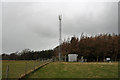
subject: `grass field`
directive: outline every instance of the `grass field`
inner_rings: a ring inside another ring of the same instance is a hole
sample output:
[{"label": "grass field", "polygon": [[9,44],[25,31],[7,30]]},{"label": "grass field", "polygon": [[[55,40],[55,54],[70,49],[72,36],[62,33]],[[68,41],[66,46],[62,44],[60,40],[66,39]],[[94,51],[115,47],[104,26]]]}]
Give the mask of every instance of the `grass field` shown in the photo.
[{"label": "grass field", "polygon": [[[44,62],[40,62],[40,61],[24,61],[24,60],[21,60],[21,61],[13,61],[12,60],[10,61],[10,60],[9,61],[8,60],[4,60],[2,61],[2,78],[6,78],[6,69],[8,64],[9,66],[8,78],[19,78],[21,75],[25,73],[25,69],[26,69],[26,72],[27,72],[34,69],[34,66],[37,66],[44,63]],[[26,63],[27,63],[27,66],[26,66]],[[26,68],[25,68],[26,67]]]},{"label": "grass field", "polygon": [[87,63],[73,62],[69,63],[71,62],[54,62],[52,63],[51,63],[47,65],[40,69],[39,69],[33,73],[29,74],[31,75],[26,76],[26,78],[117,78],[118,76],[118,63]]}]

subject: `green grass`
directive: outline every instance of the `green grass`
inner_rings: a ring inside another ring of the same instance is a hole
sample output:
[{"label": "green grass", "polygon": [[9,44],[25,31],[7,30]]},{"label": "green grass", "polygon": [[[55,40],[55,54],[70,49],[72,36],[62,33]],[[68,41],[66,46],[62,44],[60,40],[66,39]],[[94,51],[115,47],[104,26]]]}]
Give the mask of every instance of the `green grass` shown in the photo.
[{"label": "green grass", "polygon": [[25,67],[27,62],[27,72],[34,69],[34,65],[37,66],[38,66],[43,63],[45,62],[35,61],[27,61],[23,60],[19,61],[14,61],[10,60],[12,61],[8,60],[3,60],[2,63],[2,78],[6,78],[6,69],[8,64],[9,66],[8,78],[18,78],[23,74],[25,73]]},{"label": "green grass", "polygon": [[68,62],[54,62],[52,63],[51,63],[47,65],[40,69],[39,69],[33,73],[29,74],[31,75],[26,76],[26,78],[117,78],[118,76],[118,63],[83,63],[77,62],[79,63],[75,62],[72,63]]}]

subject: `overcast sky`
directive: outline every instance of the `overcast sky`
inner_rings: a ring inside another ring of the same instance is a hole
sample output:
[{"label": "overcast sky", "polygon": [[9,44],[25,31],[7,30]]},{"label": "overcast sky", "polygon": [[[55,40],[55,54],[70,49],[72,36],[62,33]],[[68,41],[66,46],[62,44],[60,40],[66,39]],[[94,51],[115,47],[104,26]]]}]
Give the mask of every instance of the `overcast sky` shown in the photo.
[{"label": "overcast sky", "polygon": [[48,1],[50,2],[4,2],[2,5],[2,31],[2,41],[3,39],[2,45],[2,49],[3,53],[9,53],[17,51],[20,51],[26,48],[28,48],[32,50],[41,50],[52,49],[56,47],[59,43],[58,41],[59,39],[59,26],[58,15],[61,14],[62,14],[62,40],[67,39],[67,38],[72,36],[75,35],[78,37],[80,36],[82,32],[89,35],[95,35],[101,33],[118,33],[118,7],[117,2],[70,2],[52,2]]}]

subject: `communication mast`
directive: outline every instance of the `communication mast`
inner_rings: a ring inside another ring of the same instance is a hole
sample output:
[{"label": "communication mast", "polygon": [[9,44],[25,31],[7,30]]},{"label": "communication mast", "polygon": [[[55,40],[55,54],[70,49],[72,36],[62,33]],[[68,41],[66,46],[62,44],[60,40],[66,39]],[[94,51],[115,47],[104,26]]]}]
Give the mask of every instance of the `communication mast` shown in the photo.
[{"label": "communication mast", "polygon": [[62,50],[61,45],[61,41],[62,43],[61,36],[61,26],[62,22],[61,24],[62,16],[63,15],[59,15],[59,61],[61,61],[61,51],[62,53],[61,48]]}]

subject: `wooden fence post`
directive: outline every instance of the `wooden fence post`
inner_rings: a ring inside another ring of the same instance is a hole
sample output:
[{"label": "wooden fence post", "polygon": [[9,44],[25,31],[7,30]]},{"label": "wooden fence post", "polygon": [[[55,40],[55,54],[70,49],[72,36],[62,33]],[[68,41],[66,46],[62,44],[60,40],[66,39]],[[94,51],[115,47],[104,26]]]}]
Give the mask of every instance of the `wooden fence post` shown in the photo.
[{"label": "wooden fence post", "polygon": [[27,73],[27,62],[25,62],[25,76]]},{"label": "wooden fence post", "polygon": [[8,79],[9,69],[9,65],[7,65],[6,72],[6,79]]},{"label": "wooden fence post", "polygon": [[35,60],[34,62],[34,71],[35,69]]}]

